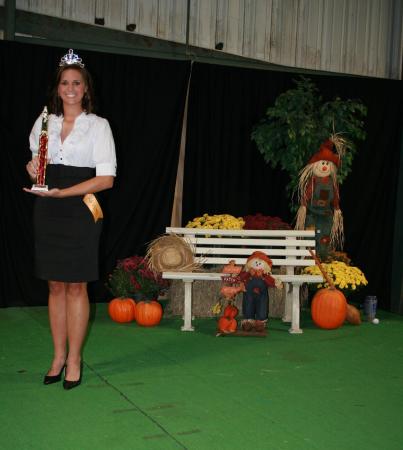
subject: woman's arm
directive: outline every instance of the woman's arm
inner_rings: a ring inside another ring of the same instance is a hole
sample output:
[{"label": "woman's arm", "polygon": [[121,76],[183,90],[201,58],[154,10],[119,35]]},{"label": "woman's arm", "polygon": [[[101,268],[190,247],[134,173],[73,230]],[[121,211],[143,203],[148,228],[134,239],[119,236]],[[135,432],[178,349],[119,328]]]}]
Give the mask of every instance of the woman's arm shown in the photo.
[{"label": "woman's arm", "polygon": [[59,191],[60,195],[57,196],[60,198],[85,195],[86,194],[99,192],[108,189],[112,187],[114,183],[114,176],[104,175],[106,176],[96,176],[92,178],[80,183],[67,188],[61,189]]},{"label": "woman's arm", "polygon": [[61,189],[55,188],[51,189],[48,191],[33,191],[24,187],[24,191],[29,192],[35,195],[43,197],[61,198],[77,196],[81,196],[90,193],[94,193],[102,191],[108,189],[112,187],[114,182],[114,176],[108,176],[96,176],[83,182],[77,184],[70,187]]}]

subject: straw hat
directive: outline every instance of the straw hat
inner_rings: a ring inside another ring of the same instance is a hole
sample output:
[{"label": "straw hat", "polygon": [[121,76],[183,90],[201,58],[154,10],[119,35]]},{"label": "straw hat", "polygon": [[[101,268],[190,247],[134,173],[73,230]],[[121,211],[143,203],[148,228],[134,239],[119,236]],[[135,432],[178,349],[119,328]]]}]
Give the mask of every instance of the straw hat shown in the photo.
[{"label": "straw hat", "polygon": [[157,272],[172,271],[170,272],[181,271],[192,271],[200,267],[199,263],[195,262],[191,244],[187,242],[184,238],[174,234],[168,234],[160,237],[154,240],[149,244],[146,256],[149,266],[153,271]]}]

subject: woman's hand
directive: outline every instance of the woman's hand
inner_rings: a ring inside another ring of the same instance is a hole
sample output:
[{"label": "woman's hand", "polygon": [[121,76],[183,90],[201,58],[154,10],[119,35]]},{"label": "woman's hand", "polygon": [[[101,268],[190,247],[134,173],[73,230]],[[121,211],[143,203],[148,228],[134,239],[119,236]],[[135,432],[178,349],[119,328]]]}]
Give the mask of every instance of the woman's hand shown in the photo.
[{"label": "woman's hand", "polygon": [[26,168],[27,171],[32,181],[36,180],[37,175],[39,166],[39,157],[37,156],[27,163]]},{"label": "woman's hand", "polygon": [[64,197],[62,196],[62,190],[57,188],[53,188],[47,191],[40,191],[32,190],[27,188],[23,188],[24,191],[40,197],[60,198]]}]

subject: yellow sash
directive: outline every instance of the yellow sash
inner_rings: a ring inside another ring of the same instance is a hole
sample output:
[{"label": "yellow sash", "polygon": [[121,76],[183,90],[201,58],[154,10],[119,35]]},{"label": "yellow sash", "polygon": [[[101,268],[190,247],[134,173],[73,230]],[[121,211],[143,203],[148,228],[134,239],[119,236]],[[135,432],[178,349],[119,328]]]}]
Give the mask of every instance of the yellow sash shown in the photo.
[{"label": "yellow sash", "polygon": [[103,213],[101,207],[94,194],[86,194],[83,198],[83,200],[86,205],[89,209],[93,216],[95,223],[98,219],[102,219],[103,217]]}]

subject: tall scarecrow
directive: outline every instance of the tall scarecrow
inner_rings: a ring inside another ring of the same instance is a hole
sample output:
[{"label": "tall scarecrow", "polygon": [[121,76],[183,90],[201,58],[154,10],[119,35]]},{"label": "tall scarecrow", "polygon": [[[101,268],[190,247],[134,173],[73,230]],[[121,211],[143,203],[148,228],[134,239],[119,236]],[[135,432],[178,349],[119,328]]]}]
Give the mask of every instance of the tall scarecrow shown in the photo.
[{"label": "tall scarecrow", "polygon": [[[337,172],[341,163],[341,158],[344,153],[344,140],[338,139],[337,135],[332,135],[330,139],[323,142],[319,149],[311,158],[307,164],[299,173],[298,195],[299,205],[295,229],[316,229],[316,251],[321,260],[325,260],[330,250],[343,247],[344,239],[343,217],[340,205],[339,188],[337,178]],[[337,152],[333,152],[335,147]]]}]

